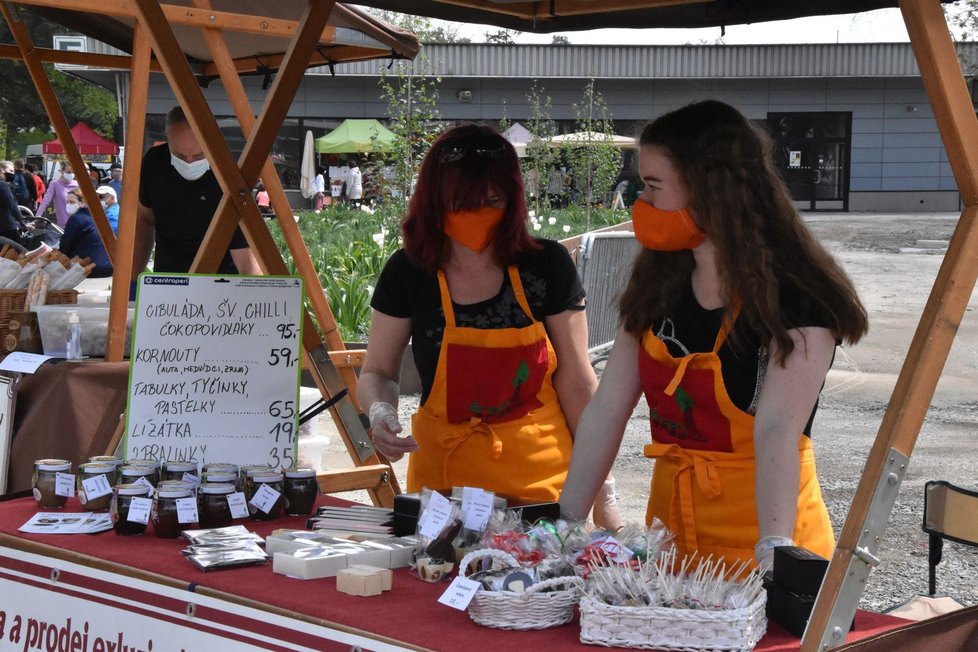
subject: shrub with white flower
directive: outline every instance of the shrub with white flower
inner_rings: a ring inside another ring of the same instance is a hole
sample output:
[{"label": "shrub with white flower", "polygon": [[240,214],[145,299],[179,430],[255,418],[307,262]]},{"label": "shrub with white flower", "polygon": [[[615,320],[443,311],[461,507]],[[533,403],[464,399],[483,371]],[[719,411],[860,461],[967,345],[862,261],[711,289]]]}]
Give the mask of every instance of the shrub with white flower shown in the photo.
[{"label": "shrub with white flower", "polygon": [[570,233],[571,229],[571,226],[569,225],[565,225],[562,227],[562,231],[566,234],[566,233]]},{"label": "shrub with white flower", "polygon": [[555,217],[551,217],[549,218],[548,219],[548,224],[552,226],[557,224],[557,218]]}]

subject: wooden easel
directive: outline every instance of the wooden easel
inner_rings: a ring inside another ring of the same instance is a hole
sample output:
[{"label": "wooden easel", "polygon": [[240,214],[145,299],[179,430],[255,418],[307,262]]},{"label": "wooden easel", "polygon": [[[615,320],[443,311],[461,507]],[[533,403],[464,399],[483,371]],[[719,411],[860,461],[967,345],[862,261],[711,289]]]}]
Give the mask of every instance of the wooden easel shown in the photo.
[{"label": "wooden easel", "polygon": [[[390,506],[400,489],[389,463],[376,454],[366,430],[367,422],[355,399],[357,354],[347,354],[317,273],[297,227],[283,187],[268,155],[308,64],[325,60],[320,49],[335,2],[310,1],[298,22],[213,11],[208,0],[193,0],[196,11],[149,0],[108,0],[98,6],[97,11],[134,19],[132,58],[71,55],[72,63],[129,64],[131,78],[126,143],[143,143],[149,75],[152,69],[164,72],[176,94],[225,194],[190,271],[204,273],[215,271],[239,223],[264,273],[285,275],[289,273],[250,191],[261,175],[299,273],[304,277],[314,317],[305,314],[303,334],[304,365],[311,373],[325,401],[332,401],[333,417],[356,469],[326,472],[318,479],[324,491],[366,489],[375,504]],[[213,58],[212,69],[220,75],[244,133],[250,135],[240,159],[235,162],[172,29],[171,22],[200,27]],[[256,120],[238,74],[258,64],[232,60],[222,30],[268,33],[269,28],[277,35],[292,37],[287,51],[280,57],[271,57],[279,70],[259,116]],[[84,165],[41,62],[66,58],[37,51],[11,3],[0,3],[3,14],[16,38],[18,57],[24,60],[73,167],[81,169]],[[122,220],[117,241],[112,234],[91,183],[81,183],[114,266],[113,287],[129,289],[135,237],[135,220]],[[122,360],[128,291],[116,291],[112,296],[106,359]],[[141,156],[137,154],[128,159],[120,204],[123,215],[136,214]],[[391,56],[392,51],[350,46],[341,51],[347,61]],[[50,5],[82,11],[95,10],[91,5],[73,0],[25,0],[22,4]],[[109,450],[114,452],[124,431],[121,422]],[[9,49],[0,51],[0,57],[13,55]]]}]

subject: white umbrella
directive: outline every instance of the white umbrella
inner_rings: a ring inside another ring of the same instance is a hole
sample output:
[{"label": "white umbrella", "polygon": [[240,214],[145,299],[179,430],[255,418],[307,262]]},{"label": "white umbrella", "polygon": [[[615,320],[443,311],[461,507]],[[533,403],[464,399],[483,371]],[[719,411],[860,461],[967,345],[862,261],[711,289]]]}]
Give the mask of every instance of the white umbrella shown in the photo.
[{"label": "white umbrella", "polygon": [[314,182],[316,175],[316,161],[314,149],[314,139],[311,131],[307,131],[303,148],[300,171],[300,190],[304,198],[312,198],[316,193]]}]

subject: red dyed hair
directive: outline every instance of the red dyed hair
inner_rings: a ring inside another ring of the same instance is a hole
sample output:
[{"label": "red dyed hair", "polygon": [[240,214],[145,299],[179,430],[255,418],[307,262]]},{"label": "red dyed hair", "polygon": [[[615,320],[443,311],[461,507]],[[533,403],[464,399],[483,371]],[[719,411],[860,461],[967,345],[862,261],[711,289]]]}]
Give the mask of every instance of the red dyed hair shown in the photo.
[{"label": "red dyed hair", "polygon": [[422,163],[415,191],[402,224],[403,245],[408,257],[417,265],[431,271],[439,269],[448,257],[448,238],[444,232],[444,219],[446,212],[481,208],[492,193],[505,199],[504,217],[497,229],[491,246],[496,259],[503,265],[513,264],[520,253],[540,248],[527,229],[528,215],[521,172],[515,149],[500,133],[490,127],[475,125],[464,125],[447,131],[435,141]]}]

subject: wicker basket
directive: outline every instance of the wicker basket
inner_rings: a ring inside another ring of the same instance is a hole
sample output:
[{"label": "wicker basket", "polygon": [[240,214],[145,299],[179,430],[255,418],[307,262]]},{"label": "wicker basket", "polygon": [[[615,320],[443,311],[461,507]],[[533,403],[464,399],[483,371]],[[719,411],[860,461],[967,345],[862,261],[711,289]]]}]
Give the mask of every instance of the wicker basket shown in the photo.
[{"label": "wicker basket", "polygon": [[580,602],[581,624],[580,640],[584,643],[604,646],[694,652],[713,652],[748,651],[753,649],[766,632],[767,621],[765,615],[766,593],[762,591],[759,597],[747,608],[715,611],[658,607],[632,607],[612,606],[585,595]]},{"label": "wicker basket", "polygon": [[[578,576],[550,578],[533,585],[523,592],[479,590],[468,607],[468,613],[471,619],[478,624],[488,627],[513,630],[530,630],[545,629],[562,625],[571,621],[574,616],[574,607],[578,603],[584,583]],[[461,560],[459,573],[463,578],[472,563],[488,557],[503,564],[507,567],[519,568],[519,563],[511,554],[495,549],[479,549],[468,554]],[[560,590],[549,590],[561,586],[566,588]]]},{"label": "wicker basket", "polygon": [[[13,351],[17,341],[16,337],[11,338],[5,337],[9,329],[10,313],[24,310],[27,293],[27,289],[0,289],[0,353],[4,354]],[[77,303],[78,292],[74,290],[48,291],[46,298],[46,304],[70,304]]]}]

